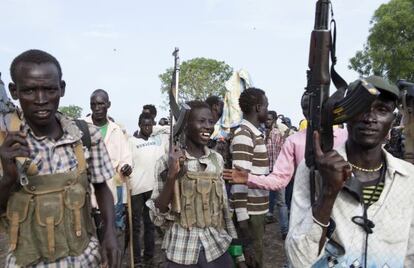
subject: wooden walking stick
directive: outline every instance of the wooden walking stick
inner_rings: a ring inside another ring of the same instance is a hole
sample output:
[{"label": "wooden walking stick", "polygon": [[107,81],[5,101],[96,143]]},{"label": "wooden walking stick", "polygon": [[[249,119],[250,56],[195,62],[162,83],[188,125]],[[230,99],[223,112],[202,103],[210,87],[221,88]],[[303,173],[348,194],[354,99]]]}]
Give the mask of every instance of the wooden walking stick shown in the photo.
[{"label": "wooden walking stick", "polygon": [[133,240],[133,234],[132,215],[132,210],[131,193],[131,189],[129,176],[126,180],[127,196],[128,215],[129,233],[129,239],[130,259],[130,267],[133,268],[134,266],[134,259]]}]

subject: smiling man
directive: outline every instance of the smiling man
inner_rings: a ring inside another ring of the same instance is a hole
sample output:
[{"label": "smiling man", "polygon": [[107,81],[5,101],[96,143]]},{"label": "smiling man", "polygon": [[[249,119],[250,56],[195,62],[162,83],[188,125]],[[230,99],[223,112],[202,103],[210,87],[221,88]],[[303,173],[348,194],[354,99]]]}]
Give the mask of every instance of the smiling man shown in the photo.
[{"label": "smiling man", "polygon": [[[185,150],[175,147],[157,163],[156,171],[157,175],[157,182],[154,186],[152,197],[147,203],[150,209],[150,215],[155,225],[165,227],[166,231],[162,247],[166,252],[167,262],[165,268],[171,268],[185,267],[192,268],[212,268],[233,267],[233,262],[227,250],[233,238],[238,238],[229,211],[227,197],[222,177],[223,165],[223,159],[218,153],[208,148],[207,144],[213,129],[214,121],[209,107],[205,102],[193,101],[187,104],[192,108],[185,129]],[[170,210],[173,194],[174,185],[177,180],[180,186],[180,200],[182,209],[180,213],[176,213]]]},{"label": "smiling man", "polygon": [[[13,82],[8,85],[12,98],[18,100],[22,110],[21,131],[8,133],[0,148],[2,172],[0,183],[0,207],[2,220],[9,232],[10,250],[6,262],[6,267],[98,267],[101,261],[98,242],[96,238],[90,212],[89,195],[89,183],[93,184],[105,224],[105,238],[102,246],[106,253],[103,257],[108,257],[110,267],[115,267],[120,257],[115,235],[113,200],[105,181],[113,176],[110,159],[98,129],[92,125],[88,127],[91,146],[88,148],[84,147],[81,140],[82,134],[74,121],[57,112],[60,98],[64,96],[66,84],[62,79],[62,72],[59,62],[51,55],[41,50],[30,50],[21,54],[13,60],[10,70]],[[38,168],[38,175],[28,177],[29,184],[24,186],[19,183],[15,157],[29,157]]]},{"label": "smiling man", "polygon": [[314,132],[315,159],[320,175],[321,190],[317,194],[318,198],[314,205],[310,205],[309,171],[303,160],[296,173],[292,203],[289,234],[286,241],[287,255],[293,267],[414,267],[414,182],[413,178],[414,166],[393,156],[383,149],[383,144],[392,124],[399,92],[397,88],[380,77],[372,76],[365,79],[380,91],[379,97],[364,112],[347,121],[348,138],[345,144],[330,152],[322,152],[318,133]]}]

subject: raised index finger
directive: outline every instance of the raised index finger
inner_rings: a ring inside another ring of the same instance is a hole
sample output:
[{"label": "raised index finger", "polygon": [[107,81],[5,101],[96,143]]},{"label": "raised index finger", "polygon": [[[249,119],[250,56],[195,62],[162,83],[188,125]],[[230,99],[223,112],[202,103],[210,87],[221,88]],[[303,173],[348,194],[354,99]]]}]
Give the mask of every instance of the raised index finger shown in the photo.
[{"label": "raised index finger", "polygon": [[323,150],[322,152],[320,141],[320,136],[319,132],[315,130],[313,134],[313,141],[314,147],[315,157],[320,158],[324,155]]}]

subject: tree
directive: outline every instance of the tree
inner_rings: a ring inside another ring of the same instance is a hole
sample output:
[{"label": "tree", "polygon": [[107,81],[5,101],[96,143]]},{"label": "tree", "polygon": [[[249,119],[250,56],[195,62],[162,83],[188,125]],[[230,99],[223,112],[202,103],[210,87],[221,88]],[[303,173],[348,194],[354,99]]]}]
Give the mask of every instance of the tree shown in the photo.
[{"label": "tree", "polygon": [[[199,58],[195,58],[190,60],[182,62],[180,67],[179,88],[179,94],[178,98],[180,102],[184,102],[192,100],[204,100],[211,95],[224,96],[225,88],[225,83],[230,77],[233,71],[232,67],[222,61],[218,61],[213,59]],[[170,90],[173,68],[168,68],[164,73],[159,75],[162,84],[161,87],[161,92],[166,94]]]},{"label": "tree", "polygon": [[80,107],[75,105],[70,105],[68,106],[61,106],[59,109],[59,111],[67,116],[68,116],[74,119],[77,119],[81,117],[82,110],[84,110]]},{"label": "tree", "polygon": [[382,76],[388,78],[391,82],[400,79],[414,80],[414,0],[391,0],[389,3],[381,5],[375,12],[371,22],[372,27],[370,28],[367,42],[364,46],[363,50],[357,51],[355,56],[351,58],[349,68],[355,70],[360,74],[365,76],[373,74]]}]

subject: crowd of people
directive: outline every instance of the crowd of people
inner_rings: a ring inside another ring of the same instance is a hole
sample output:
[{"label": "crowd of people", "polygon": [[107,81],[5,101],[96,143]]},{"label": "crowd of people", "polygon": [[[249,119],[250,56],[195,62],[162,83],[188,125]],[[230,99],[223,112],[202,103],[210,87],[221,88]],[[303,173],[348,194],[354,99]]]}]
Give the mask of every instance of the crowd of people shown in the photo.
[{"label": "crowd of people", "polygon": [[[10,245],[5,267],[121,267],[127,246],[132,246],[134,267],[158,267],[154,259],[156,233],[163,236],[162,248],[166,254],[161,267],[218,267],[266,267],[263,262],[265,224],[277,221],[285,247],[275,250],[285,250],[287,258],[285,267],[414,267],[414,165],[395,157],[384,149],[394,121],[400,95],[398,88],[380,77],[372,76],[363,79],[379,91],[372,105],[346,122],[346,126],[333,126],[334,150],[322,151],[319,132],[313,133],[315,160],[318,171],[316,201],[312,204],[310,196],[310,171],[304,160],[306,139],[306,122],[309,118],[309,95],[305,92],[299,102],[305,119],[299,128],[292,126],[289,118],[268,109],[269,101],[264,90],[252,87],[241,92],[238,102],[243,116],[239,125],[231,130],[225,140],[214,140],[212,135],[223,112],[223,100],[217,95],[204,100],[194,100],[187,103],[191,109],[182,134],[182,144],[171,144],[169,118],[161,118],[157,124],[157,110],[153,104],[145,105],[137,119],[138,130],[130,134],[115,120],[109,116],[111,103],[109,94],[101,88],[90,94],[90,114],[82,120],[74,120],[58,112],[60,98],[64,96],[66,85],[62,77],[62,69],[57,59],[48,53],[40,50],[28,50],[17,56],[11,64],[9,91],[12,98],[19,102],[18,116],[19,131],[1,130],[0,141],[1,174],[0,187],[1,225],[7,232]],[[26,167],[31,163],[36,164],[37,172],[31,174]],[[120,237],[128,238],[128,232],[133,234],[120,245]],[[21,176],[27,176],[28,184],[22,183]]]}]

